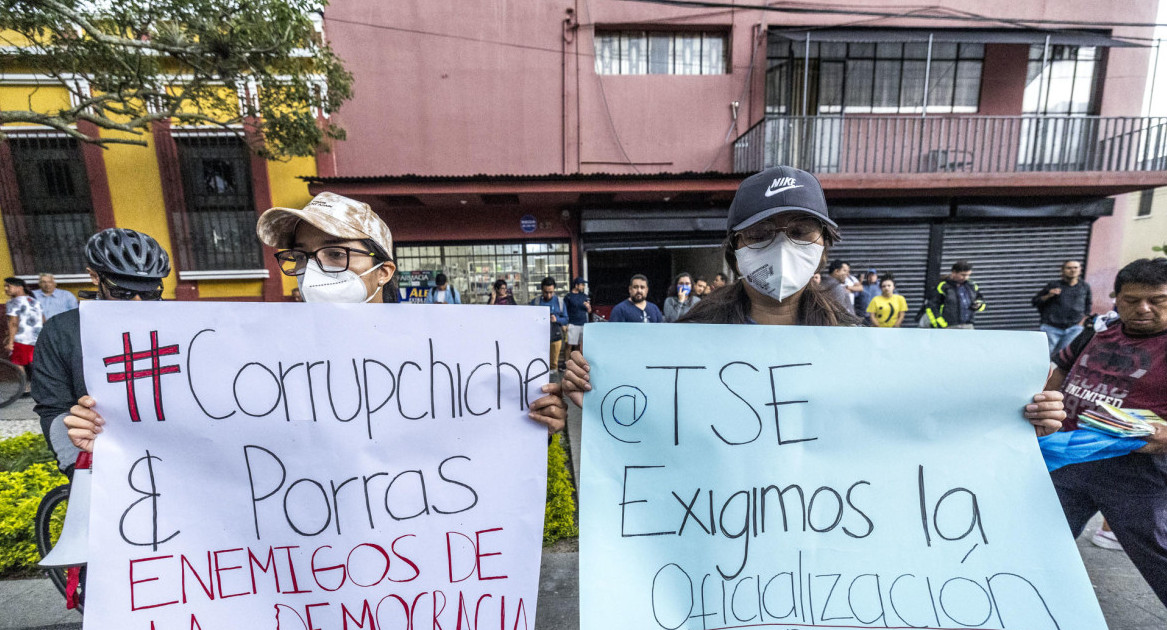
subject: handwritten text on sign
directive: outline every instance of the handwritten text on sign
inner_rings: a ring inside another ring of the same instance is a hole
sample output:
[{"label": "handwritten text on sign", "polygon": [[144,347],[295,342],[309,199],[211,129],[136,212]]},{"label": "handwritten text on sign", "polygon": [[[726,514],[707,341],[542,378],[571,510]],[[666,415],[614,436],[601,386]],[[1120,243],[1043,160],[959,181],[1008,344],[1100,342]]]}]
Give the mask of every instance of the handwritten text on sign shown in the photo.
[{"label": "handwritten text on sign", "polygon": [[380,305],[129,303],[84,303],[82,325],[87,385],[108,425],[96,443],[85,628],[279,628],[285,630],[459,627],[520,629],[533,627],[538,582],[546,466],[546,429],[527,418],[527,407],[547,381],[546,309]]},{"label": "handwritten text on sign", "polygon": [[803,327],[605,324],[589,330],[588,349],[593,389],[585,401],[581,499],[581,619],[584,630],[616,628],[898,628],[1095,629],[1106,627],[1022,409],[1046,376],[1045,337],[1030,333],[809,328]]}]

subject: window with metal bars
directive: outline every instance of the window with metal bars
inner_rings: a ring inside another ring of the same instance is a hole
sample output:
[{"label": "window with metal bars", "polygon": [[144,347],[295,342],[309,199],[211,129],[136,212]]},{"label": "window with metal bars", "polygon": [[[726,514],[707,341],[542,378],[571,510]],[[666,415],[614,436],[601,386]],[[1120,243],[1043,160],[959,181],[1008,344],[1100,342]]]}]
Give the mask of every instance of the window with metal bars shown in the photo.
[{"label": "window with metal bars", "polygon": [[441,271],[447,274],[451,283],[460,292],[463,303],[488,303],[492,283],[498,279],[506,280],[518,304],[526,304],[539,293],[541,280],[548,275],[556,280],[559,293],[570,289],[570,244],[565,242],[535,242],[531,243],[488,243],[449,245],[398,245],[395,249],[399,277],[403,286],[407,285],[412,271]]},{"label": "window with metal bars", "polygon": [[728,70],[728,32],[597,30],[595,36],[595,69],[597,74],[613,75],[662,74],[689,75],[703,75],[726,74]]},{"label": "window with metal bars", "polygon": [[86,267],[84,253],[85,244],[96,228],[86,169],[80,147],[76,140],[58,134],[32,132],[9,135],[9,142],[20,192],[21,212],[7,214],[9,242],[16,274],[23,275],[40,273],[71,274],[84,273]]},{"label": "window with metal bars", "polygon": [[[928,44],[917,42],[843,43],[811,42],[808,56],[805,43],[784,41],[770,45],[767,76],[767,114],[801,115],[804,78],[808,86],[807,108],[809,115],[848,113],[898,114],[921,113],[927,79],[927,113],[974,113],[978,111],[984,56],[984,44],[933,43],[929,65]],[[809,72],[804,70],[809,61]]]},{"label": "window with metal bars", "polygon": [[185,215],[188,234],[176,236],[189,255],[186,264],[192,271],[263,269],[262,250],[255,233],[256,217],[250,172],[250,155],[246,144],[235,135],[220,133],[184,133],[175,137],[180,159],[185,200]]}]

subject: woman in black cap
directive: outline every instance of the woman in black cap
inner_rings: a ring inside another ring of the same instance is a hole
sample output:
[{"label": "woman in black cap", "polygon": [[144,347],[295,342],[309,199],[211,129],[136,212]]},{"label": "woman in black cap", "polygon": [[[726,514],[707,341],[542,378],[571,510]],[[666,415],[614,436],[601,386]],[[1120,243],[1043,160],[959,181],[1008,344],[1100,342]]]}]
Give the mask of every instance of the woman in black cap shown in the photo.
[{"label": "woman in black cap", "polygon": [[[723,243],[725,260],[739,278],[695,305],[680,321],[701,323],[830,326],[853,326],[861,322],[855,314],[829,298],[811,278],[827,259],[829,247],[840,240],[837,223],[830,219],[821,184],[809,173],[786,165],[765,170],[744,180],[731,203],[727,225],[727,236]],[[1057,432],[1065,415],[1060,391],[1046,391],[1036,395],[1023,414],[1041,435]],[[571,400],[581,407],[583,393],[591,389],[588,363],[580,352],[573,352],[562,385]]]}]

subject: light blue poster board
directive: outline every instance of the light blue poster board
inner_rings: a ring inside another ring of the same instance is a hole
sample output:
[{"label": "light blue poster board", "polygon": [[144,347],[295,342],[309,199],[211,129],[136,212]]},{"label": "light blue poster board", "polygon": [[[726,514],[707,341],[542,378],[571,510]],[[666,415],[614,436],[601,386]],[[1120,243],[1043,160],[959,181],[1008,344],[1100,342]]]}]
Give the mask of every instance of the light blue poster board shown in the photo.
[{"label": "light blue poster board", "polygon": [[1022,407],[1041,389],[1047,374],[1046,339],[1039,333],[807,327],[603,324],[589,327],[586,347],[593,389],[585,398],[582,453],[580,569],[581,626],[584,630],[757,628],[991,628],[1001,630],[1095,630],[1107,628]]}]

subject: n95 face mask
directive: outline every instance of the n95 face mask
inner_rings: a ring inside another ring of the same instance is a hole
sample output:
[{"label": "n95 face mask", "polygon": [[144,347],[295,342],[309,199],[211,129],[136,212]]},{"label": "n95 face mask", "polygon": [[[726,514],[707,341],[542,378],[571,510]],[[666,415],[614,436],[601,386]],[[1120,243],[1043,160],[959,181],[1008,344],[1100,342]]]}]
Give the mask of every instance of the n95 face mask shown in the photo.
[{"label": "n95 face mask", "polygon": [[758,249],[743,247],[735,250],[737,263],[746,283],[763,293],[779,301],[783,300],[806,286],[820,265],[824,248],[823,244],[813,243],[803,245],[792,242],[785,234],[781,234],[764,248]]},{"label": "n95 face mask", "polygon": [[350,270],[339,272],[325,272],[316,260],[311,260],[306,267],[304,273],[296,278],[305,302],[335,303],[367,303],[378,293],[367,295],[367,289],[361,278],[381,267],[383,263],[378,264],[359,275]]}]

